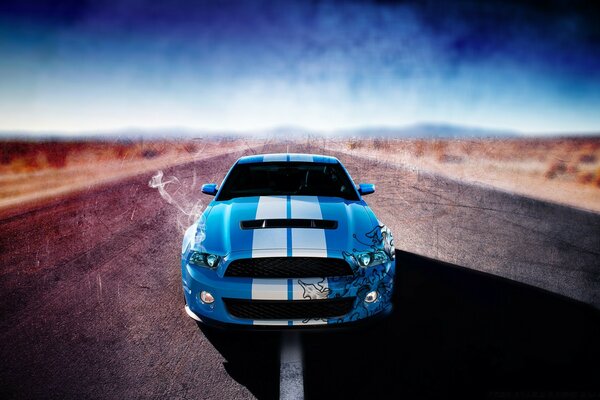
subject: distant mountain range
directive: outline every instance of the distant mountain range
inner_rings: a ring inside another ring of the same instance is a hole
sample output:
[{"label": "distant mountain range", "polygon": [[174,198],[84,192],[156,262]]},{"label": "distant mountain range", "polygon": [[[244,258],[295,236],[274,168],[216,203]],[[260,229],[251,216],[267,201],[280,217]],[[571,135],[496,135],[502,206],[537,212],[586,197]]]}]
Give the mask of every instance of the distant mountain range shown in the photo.
[{"label": "distant mountain range", "polygon": [[131,140],[142,139],[218,137],[247,136],[262,138],[279,138],[283,140],[288,139],[302,138],[308,136],[341,137],[370,138],[421,138],[425,139],[448,138],[495,138],[538,137],[583,137],[599,137],[598,133],[587,132],[577,133],[559,133],[543,135],[537,134],[533,135],[511,130],[491,129],[441,123],[423,123],[399,127],[380,126],[330,131],[321,131],[295,126],[283,126],[270,129],[245,131],[188,129],[186,128],[126,129],[114,131],[104,131],[73,133],[63,133],[54,131],[42,132],[12,131],[0,131],[0,139],[19,139],[66,140],[87,139],[92,140],[113,139],[127,139]]},{"label": "distant mountain range", "polygon": [[407,138],[477,138],[516,137],[523,136],[521,132],[506,130],[502,130],[481,128],[447,124],[422,123],[398,128],[390,127],[370,127],[359,129],[344,130],[336,132],[335,135],[360,137]]}]

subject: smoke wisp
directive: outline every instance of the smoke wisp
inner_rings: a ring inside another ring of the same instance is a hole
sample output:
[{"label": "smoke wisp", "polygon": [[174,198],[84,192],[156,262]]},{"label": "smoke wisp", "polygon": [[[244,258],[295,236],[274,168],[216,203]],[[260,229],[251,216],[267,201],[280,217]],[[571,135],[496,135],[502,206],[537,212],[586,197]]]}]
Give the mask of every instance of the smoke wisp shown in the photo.
[{"label": "smoke wisp", "polygon": [[185,187],[195,188],[196,177],[194,173],[193,183],[188,186],[181,183],[180,179],[175,176],[164,177],[164,171],[160,170],[149,180],[149,186],[158,190],[161,197],[169,204],[175,207],[178,211],[176,221],[179,229],[183,232],[200,217],[205,206],[200,198],[193,201],[191,193]]}]

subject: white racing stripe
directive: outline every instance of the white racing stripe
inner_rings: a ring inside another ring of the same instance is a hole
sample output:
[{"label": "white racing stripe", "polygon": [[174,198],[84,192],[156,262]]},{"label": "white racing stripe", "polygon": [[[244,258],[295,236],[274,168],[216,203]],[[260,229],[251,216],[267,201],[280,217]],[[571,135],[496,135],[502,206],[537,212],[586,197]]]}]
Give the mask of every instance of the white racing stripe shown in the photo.
[{"label": "white racing stripe", "polygon": [[[266,229],[255,229],[253,233],[252,254],[253,258],[259,257],[276,256],[287,256],[287,228],[268,228]],[[283,219],[287,218],[287,196],[261,196],[258,201],[256,219]]]},{"label": "white racing stripe", "polygon": [[288,279],[252,279],[252,291],[251,295],[252,300],[288,300]]},{"label": "white racing stripe", "polygon": [[[323,229],[301,228],[291,228],[292,242],[292,256],[327,257],[325,233]],[[314,196],[291,196],[291,218],[296,219],[311,219],[322,220],[322,215],[318,197]]]},{"label": "white racing stripe", "polygon": [[288,326],[289,324],[287,320],[253,320],[253,325],[262,326]]},{"label": "white racing stripe", "polygon": [[[258,326],[289,326],[290,324],[288,320],[253,320],[251,324]],[[309,320],[290,320],[293,326],[318,325],[324,325],[328,324],[328,320],[311,319]]]},{"label": "white racing stripe", "polygon": [[290,161],[301,162],[312,162],[314,161],[314,157],[312,155],[304,154],[290,154]]},{"label": "white racing stripe", "polygon": [[263,162],[270,162],[283,161],[287,161],[287,155],[285,154],[270,154],[268,155],[264,155],[263,158]]}]

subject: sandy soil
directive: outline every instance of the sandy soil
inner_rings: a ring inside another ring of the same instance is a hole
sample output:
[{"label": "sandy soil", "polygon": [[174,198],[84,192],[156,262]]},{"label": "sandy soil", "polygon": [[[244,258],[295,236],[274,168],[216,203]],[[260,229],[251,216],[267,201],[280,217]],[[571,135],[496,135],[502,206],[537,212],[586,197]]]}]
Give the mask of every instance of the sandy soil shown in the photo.
[{"label": "sandy soil", "polygon": [[[416,172],[429,172],[471,183],[487,185],[513,193],[593,211],[600,212],[600,138],[542,139],[416,140],[396,139],[329,139],[319,138],[318,143],[328,150],[383,161],[408,168]],[[225,149],[229,152],[265,144],[265,140],[217,139],[197,139],[176,141],[98,142],[90,144],[59,142],[25,144],[27,152],[17,146],[21,153],[15,154],[13,142],[0,143],[3,148],[0,170],[0,214],[29,205],[36,205],[70,192],[84,190],[135,175],[217,155]]]},{"label": "sandy soil", "polygon": [[326,148],[355,156],[370,158],[406,167],[416,171],[430,172],[467,182],[474,182],[537,199],[545,200],[580,208],[600,212],[600,138],[585,139],[519,139],[497,140],[490,139],[472,140],[411,140],[389,139],[361,140],[357,139],[331,140],[326,143]]},{"label": "sandy soil", "polygon": [[89,189],[96,186],[118,181],[128,177],[187,163],[194,160],[202,160],[219,154],[237,152],[257,145],[257,141],[239,140],[198,139],[174,141],[135,142],[123,150],[122,145],[116,142],[99,142],[79,147],[61,150],[68,153],[59,167],[47,162],[53,146],[70,147],[70,142],[61,143],[51,142],[47,144],[37,144],[36,149],[20,157],[12,155],[9,162],[0,165],[0,215],[28,206],[34,206],[65,194]]}]

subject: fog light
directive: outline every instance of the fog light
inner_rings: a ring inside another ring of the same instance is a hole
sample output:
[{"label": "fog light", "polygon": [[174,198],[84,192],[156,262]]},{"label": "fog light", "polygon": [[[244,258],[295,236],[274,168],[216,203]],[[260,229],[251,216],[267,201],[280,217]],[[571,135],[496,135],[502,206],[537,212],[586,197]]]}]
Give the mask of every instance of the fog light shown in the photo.
[{"label": "fog light", "polygon": [[372,303],[376,301],[378,297],[378,295],[377,291],[372,291],[366,294],[364,302],[365,301],[367,303]]},{"label": "fog light", "polygon": [[206,291],[201,291],[200,296],[201,301],[206,304],[211,304],[214,302],[214,298],[211,293],[210,293]]}]

